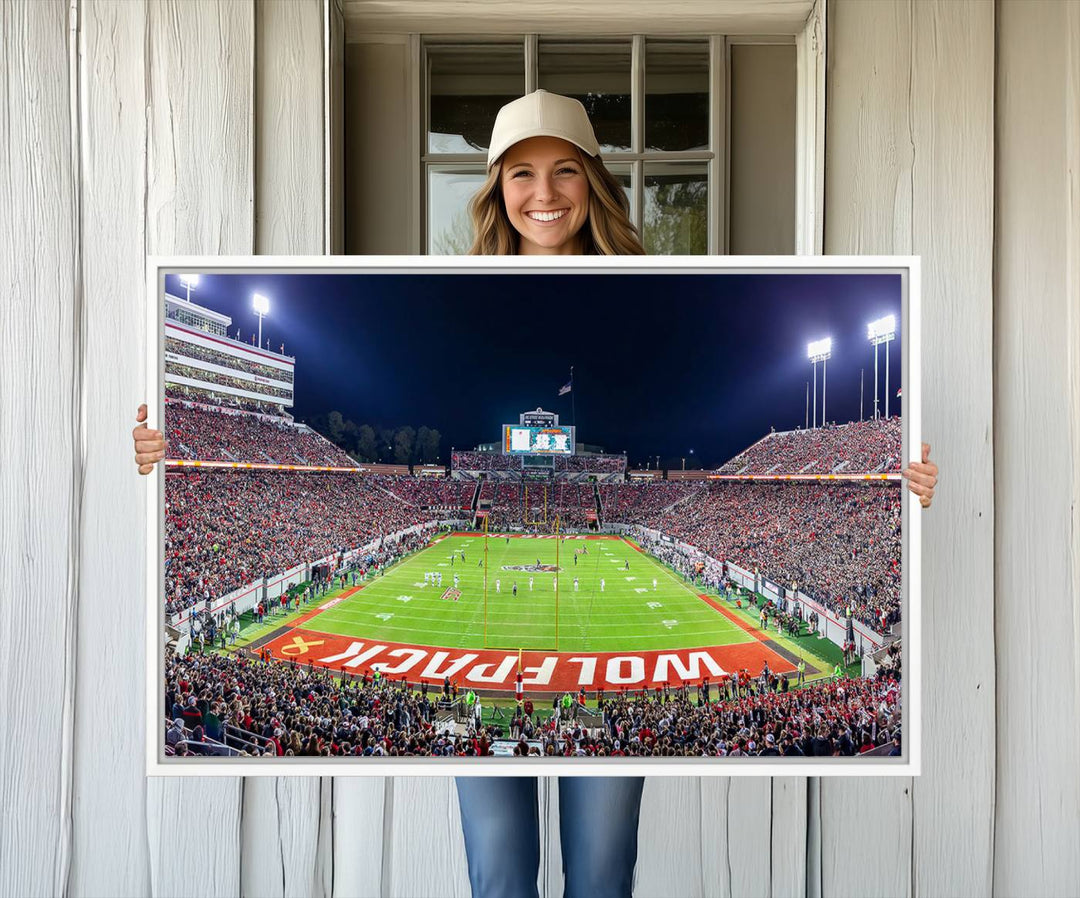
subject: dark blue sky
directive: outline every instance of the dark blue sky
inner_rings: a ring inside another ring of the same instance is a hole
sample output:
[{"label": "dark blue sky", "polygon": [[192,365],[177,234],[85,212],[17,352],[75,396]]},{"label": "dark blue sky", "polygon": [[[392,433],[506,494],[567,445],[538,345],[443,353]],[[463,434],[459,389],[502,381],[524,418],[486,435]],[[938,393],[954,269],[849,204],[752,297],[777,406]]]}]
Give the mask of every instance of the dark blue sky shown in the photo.
[{"label": "dark blue sky", "polygon": [[[720,464],[769,431],[791,429],[805,423],[806,383],[813,380],[805,344],[826,335],[833,338],[833,355],[828,364],[827,414],[836,422],[860,419],[860,368],[866,368],[864,416],[873,416],[873,350],[866,338],[866,323],[891,313],[901,322],[901,283],[899,275],[632,274],[204,275],[191,300],[233,317],[230,333],[248,342],[258,326],[250,296],[257,291],[270,297],[271,310],[263,325],[263,341],[296,357],[295,416],[299,420],[335,409],[358,424],[430,426],[441,430],[444,463],[450,450],[498,440],[502,423],[516,423],[520,412],[541,406],[578,425],[578,440],[629,453],[632,466],[656,455],[676,467],[684,455],[709,468]],[[891,414],[899,412],[900,334],[891,349]],[[575,423],[569,395],[556,398],[574,365]],[[885,346],[880,351],[880,399],[884,404]],[[185,296],[177,277],[169,275],[167,290]],[[818,413],[821,417],[822,366],[818,365]]]}]

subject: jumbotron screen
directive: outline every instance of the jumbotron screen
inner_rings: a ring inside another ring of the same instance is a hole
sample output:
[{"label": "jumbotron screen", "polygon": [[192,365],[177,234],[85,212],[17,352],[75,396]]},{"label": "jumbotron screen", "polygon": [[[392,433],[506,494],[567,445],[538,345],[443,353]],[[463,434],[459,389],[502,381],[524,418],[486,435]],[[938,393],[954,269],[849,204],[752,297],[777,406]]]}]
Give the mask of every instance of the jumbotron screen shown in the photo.
[{"label": "jumbotron screen", "polygon": [[574,428],[557,426],[540,427],[536,426],[504,425],[503,450],[504,454],[573,455],[574,449]]}]

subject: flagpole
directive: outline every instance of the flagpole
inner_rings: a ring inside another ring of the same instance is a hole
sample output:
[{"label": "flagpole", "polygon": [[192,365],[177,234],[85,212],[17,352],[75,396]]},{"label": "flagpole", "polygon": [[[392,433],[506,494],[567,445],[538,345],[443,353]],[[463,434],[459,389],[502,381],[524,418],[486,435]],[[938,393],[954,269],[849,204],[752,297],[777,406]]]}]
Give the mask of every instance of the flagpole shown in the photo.
[{"label": "flagpole", "polygon": [[[571,366],[570,373],[570,380],[572,403],[572,424],[575,428],[575,443],[576,441],[576,393],[573,388],[573,366]],[[571,446],[573,452],[576,447]]]}]

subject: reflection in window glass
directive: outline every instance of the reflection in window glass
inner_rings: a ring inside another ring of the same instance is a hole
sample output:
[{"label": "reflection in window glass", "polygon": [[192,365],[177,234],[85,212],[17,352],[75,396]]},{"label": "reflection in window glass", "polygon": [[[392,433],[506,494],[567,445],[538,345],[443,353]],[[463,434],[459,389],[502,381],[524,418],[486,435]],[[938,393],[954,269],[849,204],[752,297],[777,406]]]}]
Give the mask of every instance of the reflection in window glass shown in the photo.
[{"label": "reflection in window glass", "polygon": [[628,39],[615,42],[574,43],[563,41],[540,41],[539,46],[538,69],[538,85],[541,89],[573,97],[584,105],[593,125],[602,153],[629,151],[631,147],[631,44]]},{"label": "reflection in window glass", "polygon": [[645,151],[670,151],[707,150],[709,146],[709,54],[707,41],[647,41],[645,57]]},{"label": "reflection in window glass", "polygon": [[632,170],[630,165],[624,164],[611,164],[605,162],[605,166],[614,176],[623,188],[628,201],[632,216],[632,211],[634,208],[634,196],[632,182]]},{"label": "reflection in window glass", "polygon": [[428,174],[428,253],[435,255],[466,255],[473,239],[472,227],[466,205],[486,179],[486,169],[482,166],[469,166],[430,168]]},{"label": "reflection in window glass", "polygon": [[648,163],[644,170],[644,246],[647,253],[659,255],[684,254],[706,254],[708,235],[707,171],[704,163]]},{"label": "reflection in window glass", "polygon": [[429,125],[427,148],[429,153],[469,153],[486,151],[497,112],[507,102],[523,95],[525,91],[525,69],[523,43],[510,44],[482,44],[428,47]]}]

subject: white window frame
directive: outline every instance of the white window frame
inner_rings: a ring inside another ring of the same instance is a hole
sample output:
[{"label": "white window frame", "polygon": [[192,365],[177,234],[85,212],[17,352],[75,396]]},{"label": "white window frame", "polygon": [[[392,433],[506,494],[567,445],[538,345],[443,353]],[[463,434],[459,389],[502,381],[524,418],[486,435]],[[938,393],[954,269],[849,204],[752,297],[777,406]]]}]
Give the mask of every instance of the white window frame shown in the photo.
[{"label": "white window frame", "polygon": [[[644,203],[644,164],[650,161],[703,161],[707,164],[709,208],[708,255],[727,255],[729,246],[728,235],[730,159],[730,47],[739,44],[794,44],[796,48],[796,255],[815,255],[823,252],[825,101],[825,0],[815,0],[810,13],[798,31],[765,35],[714,34],[709,36],[710,150],[655,154],[641,152],[644,138],[644,57],[646,39],[701,38],[699,34],[649,32],[632,35],[631,84],[631,153],[611,154],[611,162],[631,163],[634,204],[630,218],[641,227]],[[428,154],[426,145],[428,128],[427,43],[497,43],[523,41],[526,92],[536,89],[539,38],[564,37],[555,26],[530,33],[493,31],[485,34],[413,33],[409,35],[411,83],[410,151],[412,177],[409,213],[410,252],[426,255],[429,238],[428,229],[426,168],[429,163],[468,164],[477,162],[475,154]],[[627,37],[598,34],[581,40]],[[570,32],[564,35],[571,40],[578,34]]]}]

